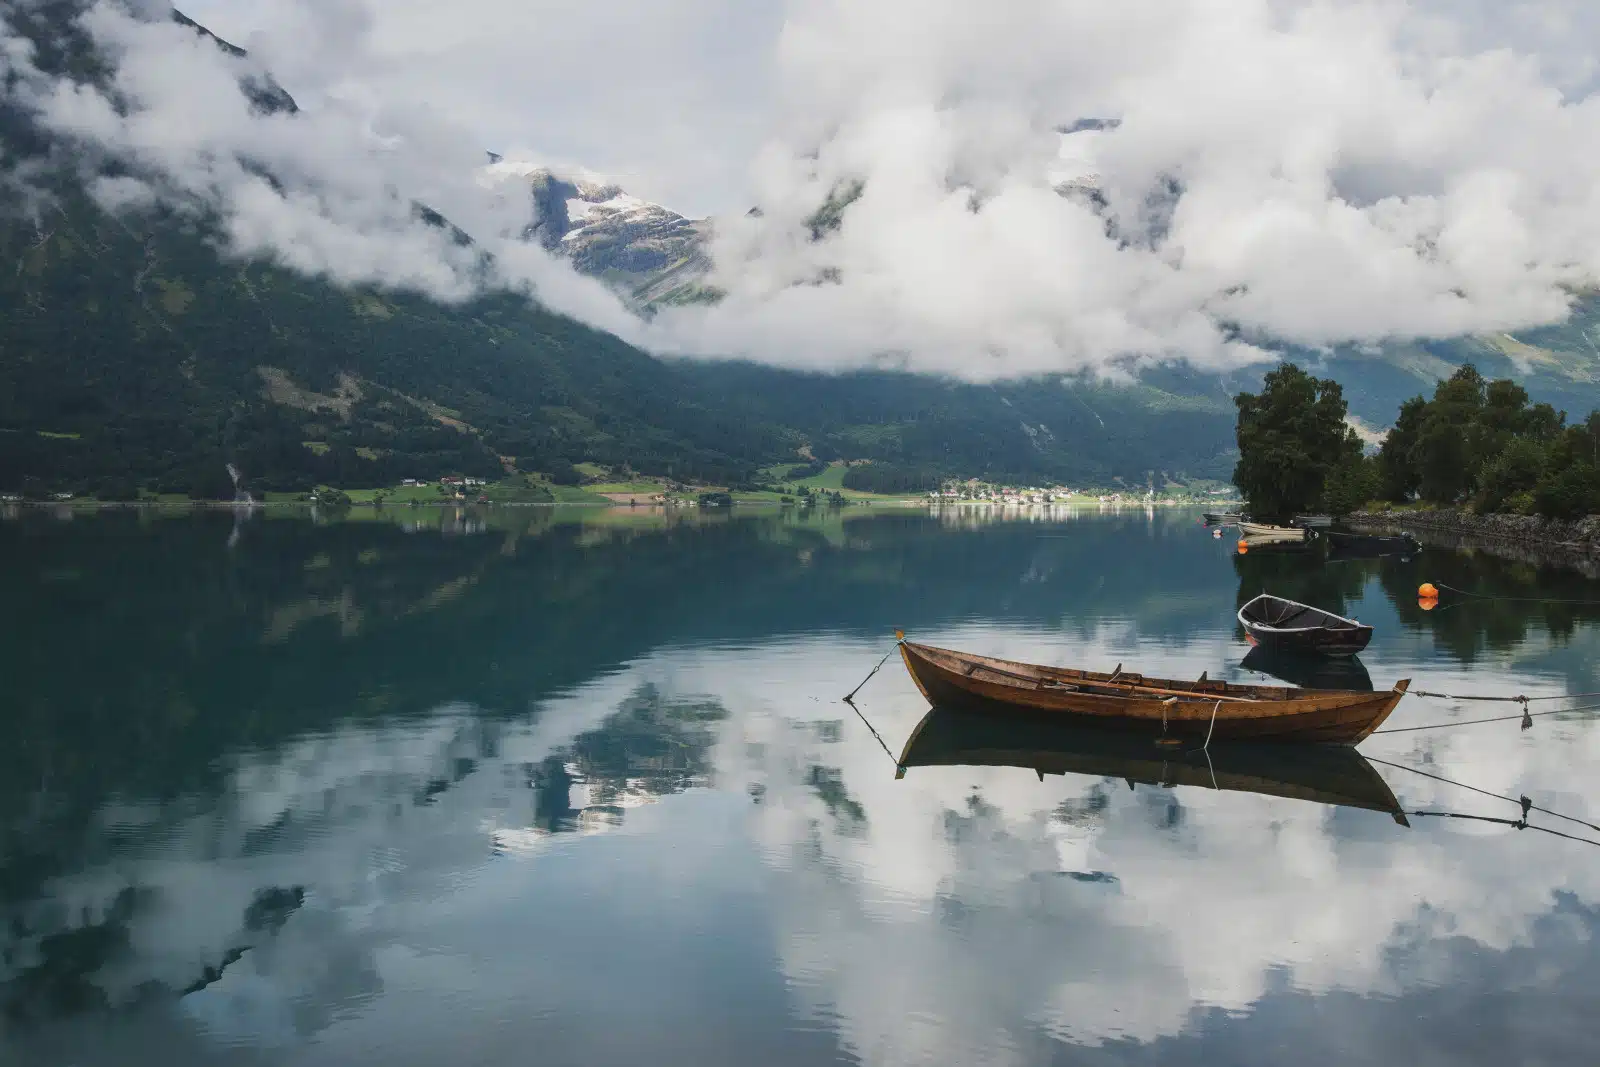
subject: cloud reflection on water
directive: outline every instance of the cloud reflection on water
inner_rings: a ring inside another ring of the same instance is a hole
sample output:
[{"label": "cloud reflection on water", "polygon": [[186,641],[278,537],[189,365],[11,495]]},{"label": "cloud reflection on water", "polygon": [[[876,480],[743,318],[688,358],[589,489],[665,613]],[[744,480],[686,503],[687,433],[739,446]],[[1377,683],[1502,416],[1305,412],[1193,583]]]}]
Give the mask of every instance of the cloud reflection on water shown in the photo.
[{"label": "cloud reflection on water", "polygon": [[[778,638],[692,641],[657,648],[507,717],[454,703],[405,721],[348,721],[224,757],[213,792],[163,800],[127,794],[100,805],[83,864],[53,879],[26,917],[38,931],[65,928],[137,886],[142,904],[123,921],[128,948],[90,976],[113,1004],[136,1004],[151,1048],[186,1049],[191,1062],[222,1062],[248,1048],[275,1062],[427,1062],[471,1032],[484,1063],[539,1045],[593,1061],[601,1051],[687,1063],[733,1056],[867,1062],[1036,1063],[1060,1040],[1120,1062],[1279,1025],[1311,997],[1331,1018],[1300,1020],[1305,1040],[1331,1046],[1389,1002],[1433,1006],[1444,1014],[1417,1027],[1442,1048],[1498,982],[1511,994],[1537,993],[1560,1033],[1584,1030],[1587,1013],[1559,1014],[1562,982],[1594,968],[1590,954],[1551,945],[1590,943],[1600,902],[1600,868],[1587,846],[1481,824],[1433,821],[1405,831],[1383,814],[1202,788],[1163,789],[1010,768],[914,768],[904,778],[839,699],[887,648],[887,639],[816,631]],[[1600,739],[1591,723],[1545,720],[1525,734],[1513,723],[1372,738],[1362,751],[1596,820],[1584,788]],[[917,637],[1019,659],[1104,667],[1126,659],[1182,677],[1237,661],[1242,651],[1227,620],[1180,632],[1135,612],[1050,624],[951,620]],[[1422,659],[1404,631],[1365,658],[1378,686],[1405,672],[1430,689],[1560,692],[1566,677],[1543,638],[1492,655],[1490,675],[1447,658]],[[926,707],[893,662],[857,700],[896,751]],[[1512,815],[1512,809],[1445,784],[1383,768],[1406,807]],[[60,1062],[121,1062],[85,1028],[23,1037],[22,1051],[62,1052]],[[274,931],[249,931],[247,917],[264,887],[305,886],[305,898]],[[1407,700],[1395,721],[1434,721],[1474,711]],[[570,776],[561,816],[547,811],[551,767]],[[244,946],[213,982],[176,996]],[[31,936],[18,959],[43,951]]]}]

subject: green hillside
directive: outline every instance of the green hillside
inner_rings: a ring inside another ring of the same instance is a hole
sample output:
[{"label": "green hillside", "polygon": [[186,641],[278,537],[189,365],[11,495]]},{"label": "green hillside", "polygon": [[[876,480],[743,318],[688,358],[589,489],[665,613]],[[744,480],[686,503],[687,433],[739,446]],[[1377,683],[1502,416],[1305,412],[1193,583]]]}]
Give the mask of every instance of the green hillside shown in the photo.
[{"label": "green hillside", "polygon": [[[615,338],[505,293],[447,307],[411,294],[340,287],[263,262],[225,259],[204,219],[160,213],[112,217],[81,192],[87,161],[42,134],[15,106],[0,97],[0,160],[41,165],[57,196],[43,218],[0,213],[0,492],[128,497],[142,491],[231,497],[230,463],[254,492],[302,491],[322,483],[356,490],[451,473],[488,478],[599,463],[621,482],[636,474],[737,487],[754,482],[761,468],[810,457],[872,461],[899,469],[1007,481],[1102,485],[1228,476],[1233,466],[1233,393],[1258,387],[1264,366],[1224,377],[1177,366],[1146,372],[1134,386],[1062,376],[984,386],[896,372],[805,373],[740,362],[658,359]],[[1470,358],[1489,376],[1518,376],[1534,397],[1577,412],[1594,406],[1600,301],[1591,297],[1574,323],[1502,338],[1390,346],[1374,356],[1347,349],[1304,361],[1343,382],[1354,413],[1374,427],[1388,426],[1399,404]],[[94,80],[103,67],[81,36],[65,30],[81,0],[44,0],[10,17],[35,43],[38,66],[58,75]],[[260,107],[294,115],[295,103],[278,85],[264,82],[243,87]]]},{"label": "green hillside", "polygon": [[358,487],[450,473],[495,477],[508,467],[539,472],[564,459],[721,484],[746,482],[761,465],[793,459],[806,444],[819,455],[915,463],[963,474],[1107,482],[1118,476],[1142,481],[1149,470],[1215,475],[1227,470],[1232,411],[1220,398],[1200,403],[1150,389],[1116,389],[1083,383],[1031,382],[985,387],[895,373],[805,374],[746,364],[659,360],[605,334],[503,294],[448,308],[415,296],[334,287],[261,262],[223,263],[205,238],[173,217],[111,218],[75,192],[65,195],[43,238],[25,221],[0,222],[0,260],[17,267],[0,273],[0,301],[9,311],[0,324],[0,491],[73,491],[125,497],[138,489],[231,496],[226,464],[234,463],[253,490],[290,490],[322,483]]},{"label": "green hillside", "polygon": [[[83,194],[68,145],[52,144],[21,112],[0,112],[0,155],[42,162],[53,148],[56,201],[43,219],[0,216],[0,332],[0,491],[130,496],[138,490],[231,497],[230,463],[253,491],[286,491],[327,484],[356,488],[453,473],[489,477],[588,461],[618,470],[735,486],[808,446],[819,456],[906,462],[959,474],[1107,482],[1116,477],[1143,481],[1149,471],[1217,475],[1230,467],[1231,409],[1223,397],[1197,402],[1150,389],[1126,390],[1079,382],[1026,382],[991,388],[896,373],[806,374],[741,363],[662,360],[513,295],[488,295],[462,306],[444,306],[414,295],[338,287],[261,262],[224,260],[203,220],[160,213],[111,217]],[[38,63],[54,73],[93,79],[99,67],[81,37],[60,33],[72,4],[54,0],[20,28],[36,37]],[[272,108],[293,113],[295,102],[275,86],[250,86]]]}]

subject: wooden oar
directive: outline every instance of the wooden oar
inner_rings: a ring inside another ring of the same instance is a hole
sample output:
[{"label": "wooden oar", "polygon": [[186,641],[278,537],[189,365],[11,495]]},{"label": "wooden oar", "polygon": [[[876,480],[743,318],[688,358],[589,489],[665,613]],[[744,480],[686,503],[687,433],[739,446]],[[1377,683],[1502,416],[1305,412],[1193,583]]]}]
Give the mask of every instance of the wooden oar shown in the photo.
[{"label": "wooden oar", "polygon": [[[1088,688],[1107,688],[1129,692],[1141,692],[1156,695],[1187,696],[1202,700],[1218,700],[1232,702],[1264,702],[1257,698],[1231,696],[1192,690],[1176,690],[1147,686],[1140,683],[1124,683],[1104,681],[1078,680],[1070,682],[1064,680],[1054,682],[1059,687],[1076,689],[1081,691]],[[1028,676],[1012,672],[983,663],[976,663],[972,672],[983,671],[1022,681],[1032,682],[1036,688],[1042,688],[1049,679]]]}]

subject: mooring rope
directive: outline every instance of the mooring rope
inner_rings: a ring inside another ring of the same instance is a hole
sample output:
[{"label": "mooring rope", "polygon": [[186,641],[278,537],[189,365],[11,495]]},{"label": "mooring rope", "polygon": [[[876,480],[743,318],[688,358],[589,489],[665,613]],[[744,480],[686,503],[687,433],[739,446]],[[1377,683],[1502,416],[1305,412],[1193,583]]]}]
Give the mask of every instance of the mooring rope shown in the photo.
[{"label": "mooring rope", "polygon": [[1461,720],[1437,723],[1419,726],[1383,729],[1374,731],[1372,735],[1422,731],[1469,725],[1518,720],[1528,721],[1533,718],[1589,711],[1600,709],[1600,703],[1533,713],[1525,710],[1522,714],[1470,720]]},{"label": "mooring rope", "polygon": [[1571,599],[1501,596],[1481,594],[1451,586],[1443,583],[1434,583],[1437,589],[1446,590],[1475,599],[1510,602],[1577,605],[1600,606],[1600,600],[1586,599]]},{"label": "mooring rope", "polygon": [[1407,815],[1415,817],[1436,817],[1486,822],[1510,826],[1518,830],[1531,829],[1581,843],[1586,843],[1600,847],[1600,841],[1562,832],[1558,830],[1529,823],[1526,819],[1516,820],[1443,811],[1409,811]]},{"label": "mooring rope", "polygon": [[900,648],[900,640],[897,639],[895,646],[890,650],[855,688],[842,699],[847,703],[851,703],[853,698],[895,653]]},{"label": "mooring rope", "polygon": [[892,762],[899,766],[899,762],[870,721],[850,699],[846,698],[844,702],[848,704],[868,729]]},{"label": "mooring rope", "polygon": [[1533,810],[1595,830],[1600,831],[1600,825],[1567,815],[1536,805],[1525,795],[1515,798],[1489,791],[1406,765],[1395,763],[1370,756],[1364,757],[1371,762],[1402,770],[1461,788],[1489,797],[1517,805],[1522,809],[1525,817],[1528,810]]},{"label": "mooring rope", "polygon": [[1419,697],[1460,701],[1529,703],[1535,701],[1566,700],[1593,698],[1600,698],[1600,692],[1537,696],[1530,697],[1521,695],[1513,696],[1501,696],[1458,694],[1451,694],[1421,690],[1409,690],[1408,695]]}]

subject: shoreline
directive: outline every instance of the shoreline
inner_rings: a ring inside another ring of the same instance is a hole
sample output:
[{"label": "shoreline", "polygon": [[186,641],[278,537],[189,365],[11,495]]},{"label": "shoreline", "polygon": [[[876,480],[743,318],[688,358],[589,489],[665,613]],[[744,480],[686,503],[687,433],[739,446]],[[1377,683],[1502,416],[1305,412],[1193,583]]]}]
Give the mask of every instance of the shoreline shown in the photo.
[{"label": "shoreline", "polygon": [[1537,565],[1553,565],[1574,568],[1589,577],[1600,577],[1600,515],[1572,522],[1509,514],[1478,515],[1454,510],[1441,509],[1420,511],[1358,512],[1347,517],[1346,522],[1356,529],[1372,532],[1401,531],[1416,534],[1425,545],[1458,549],[1477,549]]},{"label": "shoreline", "polygon": [[[654,508],[670,510],[719,510],[755,507],[794,508],[802,505],[766,499],[743,500],[736,498],[729,504],[709,507],[695,503],[650,504],[613,500],[540,501],[393,500],[378,504],[368,500],[351,501],[350,507],[391,509],[436,508],[576,507],[629,510],[635,508]],[[144,500],[104,501],[91,498],[77,498],[66,500],[0,500],[0,508],[70,510],[158,509],[256,510],[261,509],[309,509],[319,506],[315,501],[281,500],[244,502],[213,500]],[[1089,498],[1050,502],[1010,502],[979,500],[940,501],[911,497],[884,497],[848,497],[844,506],[917,507],[936,511],[947,508],[979,508],[1012,509],[1058,507],[1093,507],[1101,509],[1130,509],[1201,510],[1211,505],[1198,502],[1099,501]]]}]

